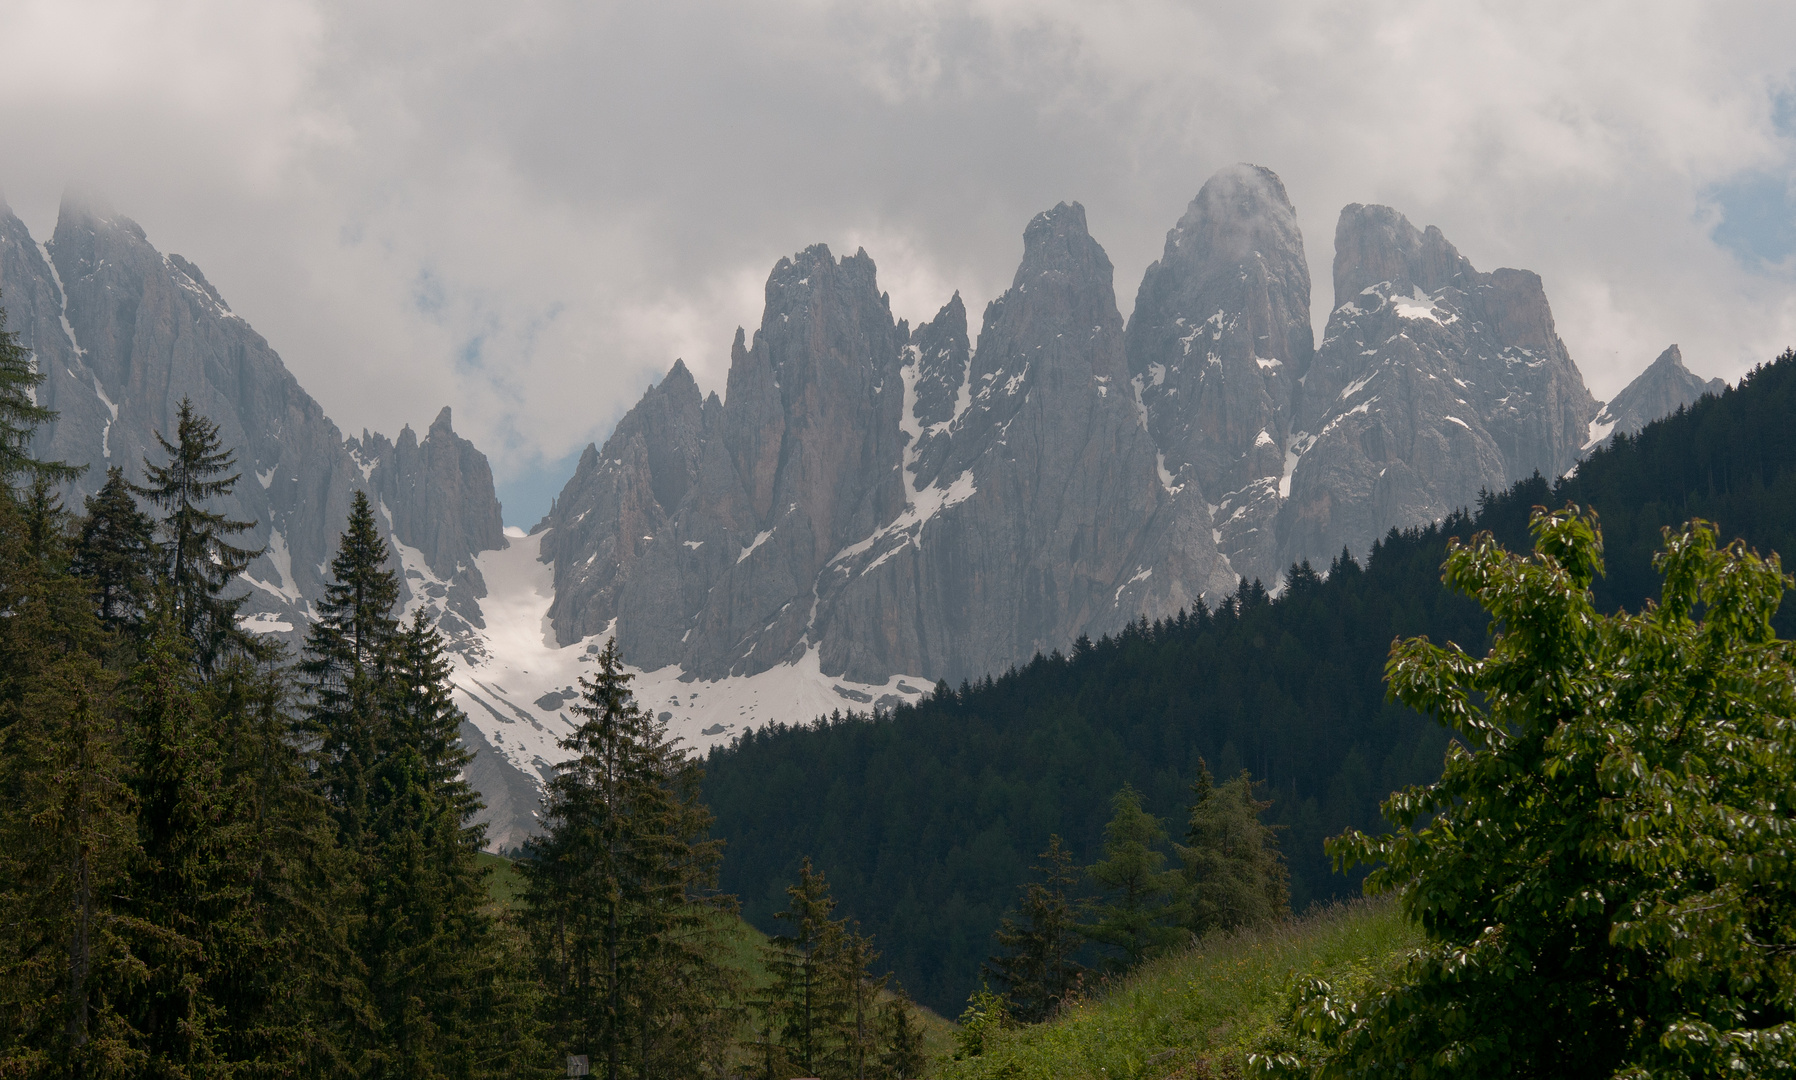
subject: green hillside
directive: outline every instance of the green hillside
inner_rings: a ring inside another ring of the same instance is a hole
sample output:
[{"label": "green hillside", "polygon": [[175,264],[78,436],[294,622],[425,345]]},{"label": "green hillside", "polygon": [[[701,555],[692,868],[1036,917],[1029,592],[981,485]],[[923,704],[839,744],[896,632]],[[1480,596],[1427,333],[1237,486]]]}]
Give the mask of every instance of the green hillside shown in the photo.
[{"label": "green hillside", "polygon": [[1098,987],[1091,996],[1046,1024],[990,1032],[979,1054],[939,1062],[937,1075],[954,1080],[1053,1080],[1237,1076],[1248,1050],[1282,1044],[1293,979],[1312,975],[1347,984],[1390,965],[1421,939],[1390,903],[1361,901],[1327,906],[1306,917],[1246,933],[1216,935],[1197,942],[1185,952],[1148,963],[1114,985]]},{"label": "green hillside", "polygon": [[[1199,756],[1225,777],[1245,767],[1267,783],[1268,820],[1283,826],[1294,907],[1357,894],[1357,880],[1333,874],[1320,843],[1345,828],[1380,829],[1377,804],[1393,789],[1437,776],[1447,736],[1433,721],[1386,700],[1382,669],[1392,640],[1420,634],[1478,651],[1485,645],[1485,618],[1470,601],[1441,587],[1440,568],[1448,540],[1488,529],[1512,549],[1526,550],[1529,508],[1577,501],[1601,512],[1609,570],[1595,590],[1601,609],[1636,608],[1659,587],[1649,561],[1664,527],[1702,516],[1765,551],[1796,551],[1796,355],[1787,353],[1730,389],[1591,456],[1569,480],[1532,479],[1436,526],[1388,536],[1362,559],[1344,554],[1325,569],[1294,566],[1277,598],[1251,582],[1222,604],[1047,657],[872,721],[856,715],[759,730],[708,757],[705,796],[726,846],[722,886],[741,898],[744,918],[766,929],[800,860],[807,855],[828,875],[844,912],[874,935],[885,958],[918,1000],[952,1016],[975,987],[999,917],[1013,903],[1034,854],[1057,832],[1084,863],[1095,859],[1112,792],[1131,782],[1153,814],[1180,823]],[[1796,618],[1786,607],[1777,626],[1787,637]]]}]

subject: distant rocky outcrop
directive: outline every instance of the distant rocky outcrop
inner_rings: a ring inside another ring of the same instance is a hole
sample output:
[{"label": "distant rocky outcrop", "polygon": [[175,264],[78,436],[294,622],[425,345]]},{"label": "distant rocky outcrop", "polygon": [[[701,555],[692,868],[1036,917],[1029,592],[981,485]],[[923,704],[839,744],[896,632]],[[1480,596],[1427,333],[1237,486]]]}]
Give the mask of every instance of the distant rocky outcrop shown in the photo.
[{"label": "distant rocky outcrop", "polygon": [[408,587],[439,601],[447,613],[444,628],[453,637],[462,623],[482,628],[485,624],[477,601],[488,592],[473,558],[480,552],[507,547],[491,469],[485,454],[453,431],[450,408],[443,407],[421,443],[408,424],[395,442],[369,432],[348,444],[351,455],[366,469],[368,486],[387,518],[395,541],[415,550],[424,567],[407,566]]},{"label": "distant rocky outcrop", "polygon": [[[263,338],[230,309],[220,292],[190,260],[154,249],[139,224],[90,200],[66,197],[50,241],[40,245],[11,210],[0,203],[0,307],[45,378],[37,397],[58,416],[39,431],[32,450],[41,457],[88,467],[64,498],[76,512],[114,464],[139,481],[145,457],[161,461],[157,433],[173,440],[176,410],[184,397],[217,426],[222,444],[234,454],[241,479],[216,508],[256,524],[245,540],[266,550],[244,573],[246,625],[298,647],[323,589],[354,490],[368,490],[381,507],[379,526],[394,541],[407,601],[437,607],[455,648],[477,650],[480,642],[465,631],[482,623],[478,600],[486,591],[473,560],[479,552],[505,546],[492,476],[483,454],[452,433],[446,408],[421,443],[407,428],[395,445],[376,435],[349,443]],[[493,791],[534,791],[535,781],[497,755],[478,766]],[[530,807],[520,796],[484,817],[504,832],[529,825]]]},{"label": "distant rocky outcrop", "polygon": [[1617,434],[1637,435],[1646,425],[1692,404],[1705,395],[1722,393],[1728,384],[1722,378],[1704,380],[1687,370],[1679,346],[1673,343],[1666,350],[1597,414],[1589,429],[1585,450],[1608,444]]},{"label": "distant rocky outcrop", "polygon": [[1424,524],[1537,471],[1555,477],[1575,465],[1598,407],[1557,333],[1539,276],[1510,268],[1480,274],[1434,227],[1419,231],[1391,207],[1354,205],[1344,208],[1337,227],[1334,284],[1335,309],[1300,392],[1294,395],[1289,490],[1278,520],[1280,559],[1322,558],[1345,547],[1361,553],[1390,528]]},{"label": "distant rocky outcrop", "polygon": [[1518,269],[1479,274],[1436,229],[1418,230],[1391,208],[1349,206],[1336,235],[1335,310],[1319,349],[1309,328],[1310,278],[1296,215],[1280,179],[1264,168],[1237,164],[1209,179],[1168,236],[1162,257],[1146,271],[1126,330],[1115,305],[1111,265],[1075,202],[1039,214],[1025,230],[1023,259],[1010,289],[985,308],[975,347],[959,295],[914,331],[893,317],[865,252],[838,261],[818,246],[774,267],[759,330],[736,337],[725,395],[704,397],[682,363],[643,397],[602,448],[590,446],[547,520],[542,552],[555,563],[554,632],[563,643],[613,629],[627,658],[649,668],[673,663],[700,679],[751,673],[815,653],[824,673],[871,681],[902,673],[954,680],[1000,670],[1031,655],[1227,594],[1245,577],[1275,584],[1294,560],[1325,561],[1345,546],[1362,553],[1390,528],[1423,524],[1536,470],[1555,476],[1576,463],[1597,408],[1558,337],[1540,278]]}]

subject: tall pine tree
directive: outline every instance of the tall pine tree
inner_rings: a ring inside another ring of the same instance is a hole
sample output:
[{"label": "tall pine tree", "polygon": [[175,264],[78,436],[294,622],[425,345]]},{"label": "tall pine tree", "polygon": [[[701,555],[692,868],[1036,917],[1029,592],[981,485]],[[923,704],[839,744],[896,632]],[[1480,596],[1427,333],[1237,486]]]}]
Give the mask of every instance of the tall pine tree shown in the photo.
[{"label": "tall pine tree", "polygon": [[1035,869],[1040,878],[1025,885],[1018,910],[1003,917],[996,937],[1001,952],[986,963],[986,972],[1003,986],[1009,1015],[1024,1023],[1038,1023],[1051,1017],[1072,990],[1085,969],[1073,957],[1085,943],[1077,928],[1080,904],[1071,894],[1079,883],[1079,872],[1057,834],[1052,836]]},{"label": "tall pine tree", "polygon": [[1214,784],[1206,763],[1200,759],[1184,845],[1173,845],[1182,866],[1176,919],[1194,935],[1272,922],[1289,915],[1288,873],[1278,846],[1277,828],[1263,824],[1259,817],[1272,803],[1253,798],[1253,781],[1246,771],[1220,785]]},{"label": "tall pine tree", "polygon": [[1179,939],[1182,932],[1166,923],[1173,910],[1169,901],[1175,885],[1175,875],[1161,869],[1166,856],[1155,847],[1167,838],[1160,821],[1141,807],[1139,794],[1127,783],[1112,799],[1113,815],[1105,830],[1104,858],[1086,870],[1110,894],[1092,908],[1096,920],[1079,928],[1079,932],[1092,941],[1113,947],[1123,953],[1118,968],[1130,968]]},{"label": "tall pine tree", "polygon": [[86,515],[81,521],[71,569],[92,583],[98,613],[103,624],[114,631],[131,632],[138,626],[151,599],[159,558],[154,539],[155,523],[139,509],[120,468],[115,466],[107,470],[107,480],[98,493],[86,499]]},{"label": "tall pine tree", "polygon": [[[49,485],[75,470],[31,458],[28,447],[36,427],[55,415],[36,405],[33,389],[41,379],[0,316],[0,927],[0,1074],[119,1076],[142,1062],[139,1036],[114,1005],[115,996],[142,975],[132,947],[142,940],[133,921],[114,904],[136,854],[135,822],[127,782],[128,733],[118,721],[115,678],[99,661],[106,639],[93,615],[86,584],[69,573],[70,525]],[[29,492],[18,491],[20,480],[30,480]]]},{"label": "tall pine tree", "polygon": [[726,902],[712,893],[721,846],[705,837],[712,819],[698,797],[701,768],[666,738],[664,725],[636,704],[614,640],[601,652],[593,678],[581,677],[582,701],[573,709],[582,722],[561,745],[572,754],[547,786],[543,835],[529,843],[522,866],[527,880],[525,922],[548,989],[553,1039],[568,1053],[585,1053],[605,1078],[697,1076],[725,1029],[713,1021],[728,989],[717,963],[719,912]]},{"label": "tall pine tree", "polygon": [[12,489],[22,478],[39,478],[51,481],[64,480],[79,474],[83,469],[62,463],[39,460],[31,455],[29,445],[38,427],[54,419],[57,413],[37,403],[35,391],[45,377],[35,367],[31,352],[19,343],[16,334],[7,329],[4,307],[0,307],[0,485]]},{"label": "tall pine tree", "polygon": [[481,805],[462,774],[471,759],[457,739],[462,716],[453,703],[441,637],[421,613],[402,631],[398,622],[399,584],[366,494],[357,491],[316,622],[310,630],[301,672],[307,692],[305,731],[317,741],[317,775],[336,822],[338,840],[360,881],[348,941],[358,979],[345,1042],[346,1065],[367,1076],[421,1078],[490,1075],[509,1069],[521,1049],[531,1045],[529,1024],[517,1024],[519,1001],[498,966],[500,950],[486,906],[486,875],[476,859],[483,832],[471,820]]},{"label": "tall pine tree", "polygon": [[166,598],[181,632],[193,645],[192,659],[202,675],[210,675],[228,654],[258,651],[257,641],[237,625],[237,614],[248,593],[229,598],[224,592],[261,551],[233,544],[232,539],[252,529],[256,522],[235,520],[207,506],[215,500],[229,497],[241,475],[231,472],[236,456],[222,447],[217,424],[196,412],[189,398],[178,405],[176,441],[171,443],[159,431],[155,437],[167,460],[157,465],[145,458],[145,485],[131,485],[131,491],[162,511],[161,575]]},{"label": "tall pine tree", "polygon": [[318,604],[319,618],[308,628],[305,654],[299,666],[303,690],[310,699],[305,711],[307,733],[318,741],[319,775],[337,820],[343,844],[353,850],[361,850],[368,823],[372,772],[386,737],[386,713],[393,670],[397,663],[397,620],[393,612],[399,601],[398,576],[387,567],[390,552],[376,529],[372,507],[365,493],[357,491],[322,600]]}]

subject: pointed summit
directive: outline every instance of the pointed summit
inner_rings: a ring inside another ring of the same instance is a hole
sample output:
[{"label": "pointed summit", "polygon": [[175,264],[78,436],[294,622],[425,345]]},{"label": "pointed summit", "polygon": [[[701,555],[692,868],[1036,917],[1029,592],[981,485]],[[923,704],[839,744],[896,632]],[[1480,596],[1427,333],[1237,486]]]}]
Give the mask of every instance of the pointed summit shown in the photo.
[{"label": "pointed summit", "polygon": [[1687,370],[1679,346],[1674,343],[1602,409],[1590,426],[1586,450],[1607,444],[1617,434],[1636,435],[1650,423],[1667,416],[1709,394],[1721,394],[1726,388],[1726,381],[1719,378],[1704,380]]},{"label": "pointed summit", "polygon": [[1162,258],[1148,268],[1138,293],[1127,336],[1128,368],[1170,475],[1189,466],[1206,502],[1217,504],[1222,548],[1236,571],[1272,581],[1281,568],[1275,561],[1273,522],[1284,463],[1293,390],[1310,366],[1314,351],[1309,311],[1310,281],[1301,233],[1282,181],[1267,168],[1237,163],[1211,176],[1167,236]]},{"label": "pointed summit", "polygon": [[1393,208],[1352,204],[1341,212],[1334,265],[1336,304],[1295,408],[1286,500],[1277,523],[1282,563],[1348,548],[1362,554],[1389,529],[1423,525],[1471,503],[1480,490],[1499,491],[1535,472],[1557,477],[1575,464],[1596,406],[1556,330],[1541,278],[1526,270],[1502,269],[1480,274],[1434,226],[1420,231]]}]

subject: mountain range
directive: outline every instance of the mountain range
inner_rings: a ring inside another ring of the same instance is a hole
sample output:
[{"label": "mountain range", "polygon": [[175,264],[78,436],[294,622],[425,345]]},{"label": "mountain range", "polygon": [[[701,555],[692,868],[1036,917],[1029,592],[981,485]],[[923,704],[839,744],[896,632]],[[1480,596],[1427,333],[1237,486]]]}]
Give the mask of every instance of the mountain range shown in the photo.
[{"label": "mountain range", "polygon": [[530,533],[503,527],[489,463],[441,411],[424,433],[346,437],[195,264],[155,248],[137,223],[87,199],[65,198],[52,235],[43,243],[0,201],[0,307],[45,376],[38,399],[59,415],[38,434],[38,455],[88,467],[68,496],[75,509],[115,465],[135,479],[184,397],[216,423],[243,476],[223,510],[258,523],[251,540],[267,549],[246,573],[248,625],[299,646],[355,489],[374,497],[412,608],[430,610],[450,637],[492,843],[510,846],[530,830],[538,786],[557,756],[578,674],[609,634],[639,674],[638,697],[694,746],[714,745],[758,724],[916,701],[938,680],[960,682],[1232,592],[1243,578],[1278,585],[1287,566],[1366,548],[1391,528],[1426,523],[1533,473],[1562,476],[1591,448],[1720,388],[1689,373],[1674,345],[1606,407],[1594,400],[1555,330],[1542,280],[1525,270],[1478,271],[1433,227],[1421,231],[1390,207],[1348,205],[1336,226],[1332,313],[1316,344],[1307,255],[1284,184],[1268,169],[1238,164],[1211,177],[1176,224],[1123,319],[1108,258],[1077,203],[1061,203],[1028,222],[1012,287],[980,311],[977,332],[958,293],[915,327],[893,312],[866,251],[839,258],[820,244],[778,261],[768,279],[760,326],[735,337],[724,394],[703,392],[682,361],[644,395],[603,444],[589,446],[550,512]]}]

